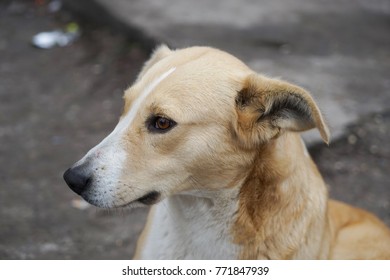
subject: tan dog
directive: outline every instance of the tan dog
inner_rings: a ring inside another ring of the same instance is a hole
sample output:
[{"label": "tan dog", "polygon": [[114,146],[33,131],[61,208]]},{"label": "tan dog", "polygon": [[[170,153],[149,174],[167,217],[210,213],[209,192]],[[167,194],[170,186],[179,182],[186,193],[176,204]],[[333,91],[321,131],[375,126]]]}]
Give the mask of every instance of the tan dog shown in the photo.
[{"label": "tan dog", "polygon": [[298,132],[317,127],[325,143],[329,142],[329,133],[320,111],[311,97],[304,89],[282,81],[258,75],[233,56],[213,48],[197,47],[173,51],[162,45],[145,65],[133,86],[126,91],[123,115],[113,132],[63,175],[71,188],[89,202],[100,207],[115,207],[153,205],[145,228],[138,242],[135,258],[151,259],[390,259],[390,230],[374,216],[362,210],[328,199],[327,189],[321,176],[309,155]]}]

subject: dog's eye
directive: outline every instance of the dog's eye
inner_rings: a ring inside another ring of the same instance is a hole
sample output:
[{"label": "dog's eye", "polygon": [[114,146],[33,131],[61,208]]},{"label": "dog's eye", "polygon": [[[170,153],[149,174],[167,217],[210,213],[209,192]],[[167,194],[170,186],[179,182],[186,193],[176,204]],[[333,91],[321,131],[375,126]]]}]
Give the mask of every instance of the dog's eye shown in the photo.
[{"label": "dog's eye", "polygon": [[158,129],[164,130],[170,128],[171,124],[171,121],[167,119],[162,117],[158,117],[155,122],[155,128]]},{"label": "dog's eye", "polygon": [[149,127],[148,125],[150,131],[160,133],[166,132],[175,126],[176,124],[175,122],[167,118],[159,116],[155,116],[157,117],[153,117],[149,123]]}]

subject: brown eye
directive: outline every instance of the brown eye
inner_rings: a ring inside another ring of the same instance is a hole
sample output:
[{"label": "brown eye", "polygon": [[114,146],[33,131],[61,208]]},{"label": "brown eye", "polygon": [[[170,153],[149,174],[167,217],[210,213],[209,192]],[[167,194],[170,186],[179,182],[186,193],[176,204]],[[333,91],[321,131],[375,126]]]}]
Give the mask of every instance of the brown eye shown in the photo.
[{"label": "brown eye", "polygon": [[155,128],[158,129],[165,130],[171,127],[171,121],[167,119],[162,117],[158,117],[155,122]]},{"label": "brown eye", "polygon": [[153,116],[149,118],[147,122],[147,126],[150,132],[157,133],[164,133],[168,131],[176,125],[176,122],[165,117],[157,116]]}]

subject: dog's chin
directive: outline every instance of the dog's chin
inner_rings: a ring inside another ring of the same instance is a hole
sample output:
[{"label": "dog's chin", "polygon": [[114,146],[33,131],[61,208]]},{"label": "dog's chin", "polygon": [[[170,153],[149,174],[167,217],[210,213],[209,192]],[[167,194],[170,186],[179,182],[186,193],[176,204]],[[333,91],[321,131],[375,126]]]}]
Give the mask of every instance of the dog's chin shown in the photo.
[{"label": "dog's chin", "polygon": [[118,204],[112,203],[108,203],[101,200],[97,200],[89,197],[87,196],[82,196],[84,200],[93,205],[100,208],[133,208],[145,206],[150,206],[157,203],[162,199],[160,193],[156,191],[152,191],[139,198],[128,203]]}]

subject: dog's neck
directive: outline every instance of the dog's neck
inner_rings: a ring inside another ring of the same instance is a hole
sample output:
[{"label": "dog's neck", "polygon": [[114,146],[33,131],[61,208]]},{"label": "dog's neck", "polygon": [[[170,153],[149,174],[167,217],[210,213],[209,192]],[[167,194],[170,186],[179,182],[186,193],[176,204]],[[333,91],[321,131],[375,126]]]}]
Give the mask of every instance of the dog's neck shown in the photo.
[{"label": "dog's neck", "polygon": [[250,171],[240,190],[238,212],[233,230],[235,243],[240,244],[241,250],[240,258],[249,259],[299,259],[304,257],[315,258],[322,258],[327,256],[312,255],[308,252],[327,252],[323,249],[320,240],[324,240],[323,236],[317,236],[311,231],[327,232],[327,191],[322,178],[310,157],[299,135],[292,133],[287,133],[260,148]]},{"label": "dog's neck", "polygon": [[140,257],[146,259],[233,259],[237,257],[239,253],[239,246],[234,244],[231,232],[234,222],[232,218],[237,209],[238,199],[237,201],[238,189],[230,189],[222,192],[214,191],[194,191],[169,197],[153,207],[152,212],[152,219],[148,236],[145,243],[145,247]]},{"label": "dog's neck", "polygon": [[[160,243],[150,247],[158,246],[164,255],[151,255],[150,258],[209,259],[280,259],[325,258],[327,253],[322,247],[321,241],[327,238],[321,234],[327,234],[326,204],[327,198],[326,190],[322,179],[298,135],[288,134],[277,139],[256,151],[254,160],[245,177],[234,187],[211,190],[194,190],[170,197],[155,206],[151,233],[158,236],[151,237],[151,240],[159,240]],[[325,252],[325,255],[309,255],[320,251]],[[146,252],[154,251],[146,246]],[[312,234],[315,230],[320,234]]]},{"label": "dog's neck", "polygon": [[[257,151],[251,167],[243,180],[238,183],[234,188],[227,188],[216,191],[208,191],[202,190],[192,191],[184,195],[179,195],[173,198],[174,203],[182,205],[181,211],[204,218],[209,215],[216,224],[229,222],[230,229],[224,231],[233,237],[230,239],[239,249],[236,257],[247,259],[298,259],[308,257],[310,253],[321,252],[326,255],[314,255],[310,258],[327,258],[327,251],[320,242],[328,237],[312,234],[312,230],[328,235],[327,212],[327,191],[321,176],[309,155],[305,146],[299,135],[294,133],[289,133],[282,136],[261,147]],[[193,221],[194,217],[188,220]]]}]

